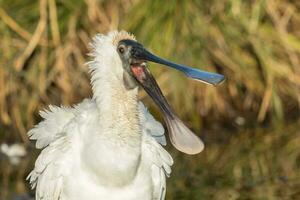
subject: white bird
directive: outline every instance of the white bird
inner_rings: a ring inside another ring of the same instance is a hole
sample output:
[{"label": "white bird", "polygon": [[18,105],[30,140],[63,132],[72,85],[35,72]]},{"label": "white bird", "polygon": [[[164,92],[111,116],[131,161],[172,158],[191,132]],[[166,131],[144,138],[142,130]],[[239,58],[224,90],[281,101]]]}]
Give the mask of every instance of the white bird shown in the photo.
[{"label": "white bird", "polygon": [[6,156],[9,160],[11,164],[16,165],[18,165],[20,162],[22,157],[26,156],[26,149],[23,144],[17,143],[16,143],[9,145],[5,143],[2,143],[0,146],[0,152]]},{"label": "white bird", "polygon": [[157,62],[180,70],[192,78],[211,84],[217,84],[225,78],[221,75],[205,72],[166,61],[154,55],[145,49],[137,42],[133,36],[124,31],[119,32],[114,31],[106,35],[99,35],[95,36],[91,45],[93,49],[91,55],[93,60],[88,63],[91,74],[91,80],[93,95],[92,99],[86,99],[81,103],[73,107],[62,107],[50,106],[48,110],[39,113],[45,119],[28,132],[30,138],[36,140],[36,148],[43,149],[36,161],[34,170],[28,175],[32,188],[36,188],[36,200],[93,200],[97,199],[112,200],[146,200],[155,199],[164,200],[166,191],[166,179],[170,174],[173,160],[169,153],[160,145],[166,145],[163,126],[157,122],[138,99],[138,85],[142,86],[158,105],[163,112],[172,144],[181,151],[190,154],[200,153],[204,147],[202,141],[187,128],[175,115],[162,94],[155,80],[150,73],[147,67],[147,61]]}]

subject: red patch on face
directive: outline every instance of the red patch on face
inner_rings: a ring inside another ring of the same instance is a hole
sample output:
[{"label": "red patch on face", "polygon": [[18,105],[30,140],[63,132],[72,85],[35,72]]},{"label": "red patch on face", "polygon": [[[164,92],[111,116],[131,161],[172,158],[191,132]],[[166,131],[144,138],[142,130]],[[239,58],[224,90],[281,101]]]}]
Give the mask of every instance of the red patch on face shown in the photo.
[{"label": "red patch on face", "polygon": [[145,77],[144,68],[142,66],[136,65],[138,66],[132,66],[131,69],[134,75],[138,80],[138,81],[142,82],[144,77]]}]

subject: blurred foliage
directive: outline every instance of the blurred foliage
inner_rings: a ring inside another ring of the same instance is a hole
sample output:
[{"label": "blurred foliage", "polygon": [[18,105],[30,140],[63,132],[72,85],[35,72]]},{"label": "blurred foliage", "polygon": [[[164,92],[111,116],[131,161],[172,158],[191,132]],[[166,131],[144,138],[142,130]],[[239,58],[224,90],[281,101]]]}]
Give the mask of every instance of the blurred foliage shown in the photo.
[{"label": "blurred foliage", "polygon": [[211,143],[207,140],[207,147],[205,151],[197,156],[187,156],[177,152],[172,154],[181,161],[181,165],[177,164],[174,165],[172,175],[168,182],[168,199],[181,199],[198,200],[202,199],[225,200],[295,200],[300,199],[300,154],[298,144],[300,140],[299,123],[284,126],[275,130],[256,129],[251,131],[244,131],[239,134],[236,134],[224,141],[215,142],[215,138],[210,139]]},{"label": "blurred foliage", "polygon": [[[139,41],[152,51],[161,56],[177,62],[224,74],[228,78],[224,84],[216,88],[189,80],[178,72],[152,63],[151,70],[171,104],[187,124],[198,132],[207,128],[218,130],[225,127],[254,127],[258,125],[285,123],[299,118],[300,92],[300,1],[296,0],[189,0],[185,1],[177,0],[162,1],[158,0],[41,0],[37,1],[25,0],[0,0],[0,141],[17,141],[29,144],[26,131],[39,121],[38,111],[50,104],[61,105],[72,105],[91,95],[88,70],[85,63],[88,59],[89,43],[94,35],[116,29],[123,29],[134,33]],[[176,153],[175,158],[182,161],[183,165],[175,165],[174,172],[169,184],[168,199],[288,199],[284,194],[295,199],[299,198],[299,192],[295,188],[299,187],[299,152],[296,148],[299,137],[295,130],[288,134],[283,128],[270,133],[241,131],[244,134],[215,134],[214,141],[222,140],[221,144],[211,141],[202,133],[208,147],[199,160]],[[151,100],[141,91],[141,97],[153,108]]]}]

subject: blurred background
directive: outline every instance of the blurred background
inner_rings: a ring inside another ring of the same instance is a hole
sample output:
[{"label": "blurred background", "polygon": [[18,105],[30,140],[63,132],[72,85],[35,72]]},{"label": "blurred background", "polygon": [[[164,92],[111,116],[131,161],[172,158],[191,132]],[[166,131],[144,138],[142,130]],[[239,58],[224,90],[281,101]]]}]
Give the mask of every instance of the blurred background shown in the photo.
[{"label": "blurred background", "polygon": [[[88,61],[89,43],[94,35],[116,29],[122,29],[132,32],[142,44],[159,55],[174,61],[225,75],[228,79],[221,86],[213,87],[189,80],[177,71],[151,64],[150,68],[170,103],[183,121],[206,142],[205,152],[195,156],[187,156],[177,151],[171,146],[166,147],[175,159],[172,176],[168,180],[167,199],[187,199],[191,200],[206,199],[218,200],[229,199],[261,200],[270,199],[300,199],[300,45],[300,0],[191,0],[187,1],[175,0],[164,1],[156,0],[44,0],[37,1],[27,0],[0,0],[0,199],[29,199],[32,194],[25,179],[30,171],[39,152],[34,149],[34,144],[28,140],[26,132],[41,120],[37,111],[47,108],[48,104],[61,105],[73,105],[91,96],[88,69],[84,62]],[[139,96],[161,122],[162,118],[155,105],[142,90]]]}]

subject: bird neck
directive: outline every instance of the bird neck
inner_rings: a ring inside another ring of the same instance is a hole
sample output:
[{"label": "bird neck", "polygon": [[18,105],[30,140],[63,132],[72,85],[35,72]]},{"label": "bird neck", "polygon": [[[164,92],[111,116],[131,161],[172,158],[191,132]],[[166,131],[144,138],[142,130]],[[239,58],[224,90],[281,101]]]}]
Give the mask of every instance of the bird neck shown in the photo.
[{"label": "bird neck", "polygon": [[99,111],[99,115],[102,126],[101,129],[110,134],[118,135],[123,139],[128,138],[133,141],[134,134],[138,140],[141,134],[141,129],[139,124],[138,105],[138,101],[137,97],[138,91],[138,87],[131,90],[126,89],[123,80],[122,73],[115,72],[111,71],[99,71],[101,70],[92,72],[93,97],[95,100]]}]

